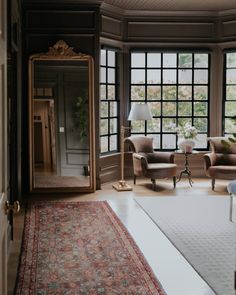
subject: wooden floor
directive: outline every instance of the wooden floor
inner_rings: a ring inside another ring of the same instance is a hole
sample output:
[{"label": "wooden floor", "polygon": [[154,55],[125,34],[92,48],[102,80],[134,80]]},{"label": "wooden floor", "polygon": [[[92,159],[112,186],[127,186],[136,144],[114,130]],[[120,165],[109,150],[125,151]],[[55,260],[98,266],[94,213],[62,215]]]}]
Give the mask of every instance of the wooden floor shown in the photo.
[{"label": "wooden floor", "polygon": [[[112,184],[110,183],[102,186],[102,189],[90,194],[83,194],[75,196],[67,196],[63,195],[51,196],[53,195],[37,197],[37,200],[54,200],[75,201],[98,200],[107,200],[113,209],[130,232],[152,268],[156,276],[160,281],[168,295],[206,295],[215,294],[205,282],[195,271],[152,221],[133,199],[133,197],[144,196],[160,196],[158,197],[173,196],[177,197],[185,195],[190,197],[199,195],[209,197],[212,195],[222,197],[228,196],[226,189],[227,181],[217,181],[214,193],[211,189],[210,179],[194,179],[193,187],[190,187],[188,181],[184,179],[180,181],[174,191],[172,181],[161,181],[157,183],[157,191],[152,191],[151,183],[146,179],[137,180],[135,187],[129,180],[128,183],[133,186],[134,191],[124,192],[118,192],[112,188]],[[14,242],[11,243],[8,267],[8,295],[13,294],[21,243],[21,238],[23,227],[24,211],[22,210],[21,214],[15,216],[14,223]]]}]

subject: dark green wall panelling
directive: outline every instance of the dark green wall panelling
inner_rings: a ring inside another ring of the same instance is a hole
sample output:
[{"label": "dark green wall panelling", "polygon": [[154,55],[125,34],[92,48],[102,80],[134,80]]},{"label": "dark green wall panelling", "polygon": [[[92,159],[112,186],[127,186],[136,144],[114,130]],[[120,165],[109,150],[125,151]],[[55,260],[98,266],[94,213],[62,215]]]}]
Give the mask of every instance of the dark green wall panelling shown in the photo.
[{"label": "dark green wall panelling", "polygon": [[[77,52],[80,52],[92,55],[94,59],[95,71],[94,81],[95,103],[95,116],[96,126],[98,126],[99,105],[98,101],[99,81],[99,59],[100,13],[99,1],[94,1],[94,4],[89,1],[79,4],[80,1],[50,1],[31,1],[23,1],[22,6],[22,50],[23,54],[22,63],[23,68],[22,72],[23,82],[22,80],[23,94],[22,113],[24,113],[23,120],[23,127],[24,133],[22,145],[23,155],[23,166],[24,168],[22,172],[24,192],[28,194],[29,188],[29,161],[28,157],[29,153],[28,140],[28,118],[29,116],[28,111],[29,107],[28,102],[28,62],[29,56],[35,53],[48,52],[49,46],[53,46],[58,40],[62,39]],[[97,177],[97,188],[101,187],[100,186],[99,169],[97,164],[96,179]],[[99,146],[98,132],[96,132],[96,146]],[[98,149],[96,155],[96,163],[99,158]]]}]

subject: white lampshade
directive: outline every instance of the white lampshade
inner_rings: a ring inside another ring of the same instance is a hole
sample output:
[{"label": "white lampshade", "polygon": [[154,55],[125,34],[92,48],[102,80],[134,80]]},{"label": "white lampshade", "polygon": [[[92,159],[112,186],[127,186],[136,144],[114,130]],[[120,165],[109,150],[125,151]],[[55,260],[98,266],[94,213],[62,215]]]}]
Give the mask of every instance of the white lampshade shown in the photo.
[{"label": "white lampshade", "polygon": [[131,120],[148,120],[152,119],[152,116],[149,108],[147,104],[141,103],[133,103],[128,118],[129,122]]}]

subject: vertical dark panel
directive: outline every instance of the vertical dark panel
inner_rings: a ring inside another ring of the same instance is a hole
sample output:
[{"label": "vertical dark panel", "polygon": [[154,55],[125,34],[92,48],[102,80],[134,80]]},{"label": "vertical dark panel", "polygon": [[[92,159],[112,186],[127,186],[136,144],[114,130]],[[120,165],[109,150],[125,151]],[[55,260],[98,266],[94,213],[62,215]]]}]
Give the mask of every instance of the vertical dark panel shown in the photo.
[{"label": "vertical dark panel", "polygon": [[[94,81],[95,107],[95,126],[98,126],[99,106],[99,89],[98,85],[99,69],[99,42],[100,28],[99,24],[100,12],[100,6],[97,4],[76,4],[75,1],[69,1],[65,0],[58,3],[43,3],[37,2],[33,1],[23,1],[22,6],[22,34],[23,38],[22,43],[23,54],[22,61],[22,77],[24,77],[22,83],[23,90],[22,91],[23,95],[22,112],[23,115],[22,124],[24,132],[22,146],[23,165],[24,169],[22,171],[24,192],[29,193],[29,148],[28,143],[29,139],[28,122],[29,115],[28,92],[28,60],[30,55],[41,52],[47,52],[49,47],[55,44],[58,40],[62,39],[77,52],[81,52],[92,55],[94,59],[95,71]],[[96,160],[98,164],[99,142],[99,129],[95,130]],[[100,188],[99,168],[96,164],[96,172],[97,188]]]}]

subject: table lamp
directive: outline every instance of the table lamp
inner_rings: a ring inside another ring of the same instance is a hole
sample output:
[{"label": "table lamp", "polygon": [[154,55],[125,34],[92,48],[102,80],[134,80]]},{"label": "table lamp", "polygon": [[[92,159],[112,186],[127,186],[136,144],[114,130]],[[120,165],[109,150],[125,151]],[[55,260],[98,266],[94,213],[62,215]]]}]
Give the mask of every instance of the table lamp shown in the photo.
[{"label": "table lamp", "polygon": [[[131,127],[126,127],[122,125],[120,130],[121,148],[121,180],[117,183],[119,184],[114,184],[113,187],[114,188],[118,191],[131,191],[132,187],[125,182],[124,177],[124,140],[125,130],[131,129]],[[141,103],[133,103],[128,118],[129,121],[134,120],[147,120],[152,119],[152,117],[151,113],[147,104]]]}]

